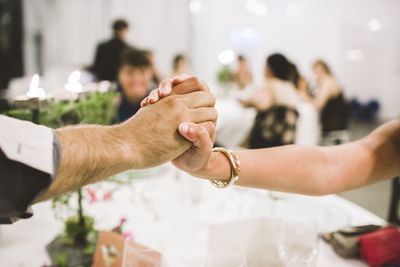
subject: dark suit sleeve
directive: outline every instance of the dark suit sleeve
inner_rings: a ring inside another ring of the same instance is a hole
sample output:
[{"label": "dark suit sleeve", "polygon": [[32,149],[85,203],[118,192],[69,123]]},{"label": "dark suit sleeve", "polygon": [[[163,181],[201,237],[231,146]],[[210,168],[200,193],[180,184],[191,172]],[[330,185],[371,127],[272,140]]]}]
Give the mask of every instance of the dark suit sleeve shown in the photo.
[{"label": "dark suit sleeve", "polygon": [[[35,198],[42,192],[48,188],[52,181],[52,176],[49,174],[36,169],[17,161],[9,159],[0,147],[0,224],[9,224],[19,219],[31,217],[33,214],[30,208],[30,205]],[[60,146],[54,134],[53,149],[53,159],[54,169],[57,171],[60,159]]]},{"label": "dark suit sleeve", "polygon": [[96,77],[98,78],[100,70],[101,70],[101,54],[102,46],[100,45],[98,45],[96,49],[96,51],[94,61],[91,70]]}]

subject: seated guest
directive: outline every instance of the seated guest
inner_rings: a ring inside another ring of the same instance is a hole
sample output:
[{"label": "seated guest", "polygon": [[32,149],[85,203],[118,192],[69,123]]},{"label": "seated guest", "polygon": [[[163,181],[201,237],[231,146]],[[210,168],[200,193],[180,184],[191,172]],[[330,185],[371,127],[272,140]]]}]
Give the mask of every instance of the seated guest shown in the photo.
[{"label": "seated guest", "polygon": [[98,80],[102,80],[115,81],[117,74],[119,61],[121,53],[124,49],[128,47],[127,43],[125,41],[128,31],[128,23],[124,20],[116,20],[112,26],[113,33],[113,37],[109,40],[102,43],[97,46],[94,62],[90,69],[94,74]]},{"label": "seated guest", "polygon": [[317,60],[313,65],[313,68],[316,79],[317,85],[316,93],[312,101],[316,107],[321,112],[320,119],[321,117],[322,130],[324,134],[333,131],[346,129],[347,127],[348,112],[342,88],[336,79],[327,63],[321,60]]},{"label": "seated guest", "polygon": [[152,70],[150,60],[144,51],[128,49],[122,53],[119,70],[118,71],[118,89],[121,93],[121,95],[118,107],[118,116],[117,121],[120,122],[124,121],[133,116],[140,108],[140,102],[148,95],[149,89],[151,89]]},{"label": "seated guest", "polygon": [[302,76],[298,70],[297,66],[293,63],[290,63],[291,69],[290,79],[294,85],[296,87],[303,98],[304,100],[309,99],[310,95],[309,94],[309,86],[307,80]]},{"label": "seated guest", "polygon": [[295,139],[295,128],[298,116],[297,107],[301,102],[302,98],[294,85],[292,81],[292,67],[290,62],[282,54],[274,54],[268,57],[265,70],[266,82],[265,86],[259,90],[255,92],[251,98],[242,102],[244,106],[256,108],[258,112],[255,123],[251,132],[249,140],[249,148],[259,148],[284,145],[294,143]]},{"label": "seated guest", "polygon": [[158,86],[158,85],[161,81],[161,76],[155,63],[154,55],[153,51],[149,50],[145,50],[144,52],[150,62],[152,75],[151,73],[152,88],[154,88]]},{"label": "seated guest", "polygon": [[244,89],[252,83],[252,75],[247,58],[246,59],[243,55],[239,55],[238,58],[238,68],[235,72],[233,76],[234,81],[237,85],[239,89]]},{"label": "seated guest", "polygon": [[187,73],[188,67],[188,61],[185,55],[181,54],[178,54],[174,57],[173,62],[173,66],[171,74],[171,78]]}]

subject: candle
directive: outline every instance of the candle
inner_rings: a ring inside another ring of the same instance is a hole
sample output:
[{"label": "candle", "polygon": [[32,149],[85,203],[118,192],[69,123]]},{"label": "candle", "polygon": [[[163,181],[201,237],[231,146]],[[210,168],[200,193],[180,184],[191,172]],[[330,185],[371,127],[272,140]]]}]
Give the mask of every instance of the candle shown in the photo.
[{"label": "candle", "polygon": [[82,86],[79,81],[80,81],[81,75],[80,71],[73,71],[70,75],[68,79],[68,82],[64,85],[64,89],[75,93],[79,93],[82,92]]},{"label": "candle", "polygon": [[46,97],[46,93],[43,88],[39,88],[39,79],[40,79],[38,74],[34,74],[31,80],[29,89],[26,95],[27,95],[28,98],[32,98],[45,99]]}]

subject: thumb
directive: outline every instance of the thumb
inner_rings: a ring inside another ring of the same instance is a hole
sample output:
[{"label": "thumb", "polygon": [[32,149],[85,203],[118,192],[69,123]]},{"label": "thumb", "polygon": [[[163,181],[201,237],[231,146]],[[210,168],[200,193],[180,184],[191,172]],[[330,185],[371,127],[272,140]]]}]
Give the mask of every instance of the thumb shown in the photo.
[{"label": "thumb", "polygon": [[188,122],[184,122],[179,125],[179,132],[184,138],[193,143],[193,146],[198,149],[207,151],[211,149],[213,145],[213,142],[210,137],[206,129],[200,125]]}]

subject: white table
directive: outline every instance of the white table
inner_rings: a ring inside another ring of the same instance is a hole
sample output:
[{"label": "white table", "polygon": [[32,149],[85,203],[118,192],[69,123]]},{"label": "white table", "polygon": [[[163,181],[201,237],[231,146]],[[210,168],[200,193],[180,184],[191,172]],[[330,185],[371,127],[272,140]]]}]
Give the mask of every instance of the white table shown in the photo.
[{"label": "white table", "polygon": [[[222,191],[211,186],[207,181],[197,180],[177,171],[168,165],[152,173],[152,177],[136,179],[131,185],[122,186],[114,193],[112,201],[86,204],[86,211],[96,218],[96,228],[107,230],[117,225],[122,216],[128,219],[125,231],[131,232],[137,241],[160,250],[164,255],[169,267],[192,266],[204,266],[204,262],[207,256],[208,230],[209,225],[259,217],[271,217],[295,210],[303,212],[316,213],[320,218],[319,227],[331,230],[351,224],[382,224],[383,220],[360,207],[335,195],[320,197],[309,197],[294,195],[284,195],[284,199],[276,203],[269,198],[267,191],[260,190],[235,188]],[[12,225],[0,227],[0,260],[1,266],[39,266],[50,262],[44,248],[63,228],[62,223],[54,219],[50,201],[34,206],[35,215],[31,219],[19,221]],[[328,245],[321,241],[317,266],[326,267],[367,266],[359,260],[345,260],[336,255]],[[103,183],[94,187],[106,188],[115,187],[115,184]],[[159,218],[155,220],[154,214]]]},{"label": "white table", "polygon": [[218,118],[217,127],[217,142],[221,145],[228,148],[233,149],[240,147],[241,143],[247,138],[254,123],[256,115],[256,110],[251,108],[246,108],[242,107],[239,101],[229,96],[225,98],[217,98],[216,104],[216,108],[219,114]]}]

